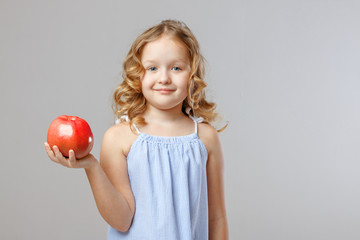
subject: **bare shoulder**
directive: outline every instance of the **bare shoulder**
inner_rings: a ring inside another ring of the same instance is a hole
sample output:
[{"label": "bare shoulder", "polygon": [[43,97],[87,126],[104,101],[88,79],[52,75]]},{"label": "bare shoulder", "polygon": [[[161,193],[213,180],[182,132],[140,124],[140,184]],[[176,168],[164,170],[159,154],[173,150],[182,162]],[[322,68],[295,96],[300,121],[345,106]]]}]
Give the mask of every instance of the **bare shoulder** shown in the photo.
[{"label": "bare shoulder", "polygon": [[207,149],[209,153],[213,152],[214,151],[220,150],[221,146],[220,145],[220,140],[219,135],[217,131],[214,127],[209,124],[205,123],[199,123],[198,126],[198,135],[201,141],[203,142]]},{"label": "bare shoulder", "polygon": [[137,138],[138,136],[132,132],[129,126],[129,123],[125,122],[121,122],[123,123],[120,123],[110,127],[105,133],[103,138],[102,147],[115,149],[119,151],[121,150],[121,153],[125,156],[127,156],[128,152],[129,151],[132,144]]}]

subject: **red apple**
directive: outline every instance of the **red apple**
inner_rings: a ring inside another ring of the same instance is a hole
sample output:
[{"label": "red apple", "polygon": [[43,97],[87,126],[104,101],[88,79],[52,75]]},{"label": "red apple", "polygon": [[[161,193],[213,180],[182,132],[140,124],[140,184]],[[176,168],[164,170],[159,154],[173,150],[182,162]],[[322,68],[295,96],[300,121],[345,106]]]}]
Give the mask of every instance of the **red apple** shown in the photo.
[{"label": "red apple", "polygon": [[64,156],[69,157],[69,151],[70,149],[74,150],[76,159],[79,159],[89,154],[92,148],[94,143],[93,134],[89,125],[85,120],[76,116],[71,116],[63,115],[56,118],[50,125],[47,135],[47,141],[51,148],[56,145]]}]

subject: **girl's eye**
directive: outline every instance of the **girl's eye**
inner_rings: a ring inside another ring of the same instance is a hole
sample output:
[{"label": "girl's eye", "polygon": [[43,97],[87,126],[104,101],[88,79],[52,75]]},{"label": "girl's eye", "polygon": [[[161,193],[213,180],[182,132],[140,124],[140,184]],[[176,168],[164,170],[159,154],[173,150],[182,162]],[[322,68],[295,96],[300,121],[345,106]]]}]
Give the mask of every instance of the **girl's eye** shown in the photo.
[{"label": "girl's eye", "polygon": [[172,68],[176,71],[180,71],[181,69],[180,68],[175,66],[175,67]]},{"label": "girl's eye", "polygon": [[149,67],[148,70],[152,71],[156,71],[156,67]]}]

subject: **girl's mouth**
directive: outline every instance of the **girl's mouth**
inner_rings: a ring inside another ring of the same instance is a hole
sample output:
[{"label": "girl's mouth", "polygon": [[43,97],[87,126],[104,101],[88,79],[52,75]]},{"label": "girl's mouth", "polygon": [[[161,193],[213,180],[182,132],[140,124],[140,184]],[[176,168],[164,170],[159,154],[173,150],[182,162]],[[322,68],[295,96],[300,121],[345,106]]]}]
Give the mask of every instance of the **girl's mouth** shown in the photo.
[{"label": "girl's mouth", "polygon": [[172,93],[170,92],[176,91],[174,89],[162,88],[158,89],[154,89],[155,91],[165,94]]}]

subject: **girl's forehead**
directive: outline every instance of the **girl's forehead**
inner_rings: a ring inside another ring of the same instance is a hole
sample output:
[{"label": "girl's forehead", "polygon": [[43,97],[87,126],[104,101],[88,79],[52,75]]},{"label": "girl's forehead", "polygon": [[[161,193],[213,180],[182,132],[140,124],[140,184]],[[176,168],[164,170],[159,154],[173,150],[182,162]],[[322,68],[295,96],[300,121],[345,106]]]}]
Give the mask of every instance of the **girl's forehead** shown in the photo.
[{"label": "girl's forehead", "polygon": [[163,35],[157,39],[148,43],[144,46],[142,51],[141,58],[142,61],[155,60],[154,58],[170,57],[179,58],[185,61],[189,61],[189,55],[187,47],[183,41],[175,37],[167,35]]}]

